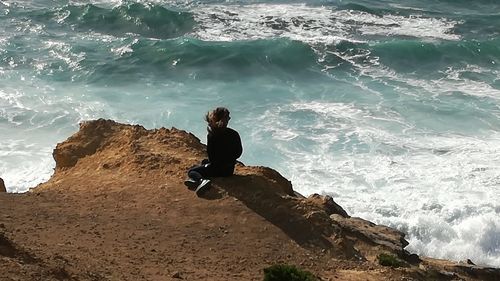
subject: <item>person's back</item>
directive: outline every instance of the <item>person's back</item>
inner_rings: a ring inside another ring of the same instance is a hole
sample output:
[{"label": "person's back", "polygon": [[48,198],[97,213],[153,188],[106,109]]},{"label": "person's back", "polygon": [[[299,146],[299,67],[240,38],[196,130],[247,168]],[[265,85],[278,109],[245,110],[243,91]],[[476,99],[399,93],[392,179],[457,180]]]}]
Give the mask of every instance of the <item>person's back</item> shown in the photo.
[{"label": "person's back", "polygon": [[209,162],[213,164],[214,166],[222,168],[226,167],[227,168],[231,167],[234,168],[235,161],[242,155],[242,149],[240,137],[238,133],[234,130],[226,127],[207,135],[207,150]]},{"label": "person's back", "polygon": [[195,166],[188,171],[188,175],[189,179],[184,182],[190,188],[196,189],[198,195],[208,189],[210,182],[209,177],[231,176],[234,172],[234,168],[236,161],[241,155],[243,150],[240,137],[237,131],[227,127],[228,123],[230,119],[229,112],[226,108],[220,107],[206,114],[205,119],[208,123],[207,148],[208,159],[203,160],[201,165]]}]

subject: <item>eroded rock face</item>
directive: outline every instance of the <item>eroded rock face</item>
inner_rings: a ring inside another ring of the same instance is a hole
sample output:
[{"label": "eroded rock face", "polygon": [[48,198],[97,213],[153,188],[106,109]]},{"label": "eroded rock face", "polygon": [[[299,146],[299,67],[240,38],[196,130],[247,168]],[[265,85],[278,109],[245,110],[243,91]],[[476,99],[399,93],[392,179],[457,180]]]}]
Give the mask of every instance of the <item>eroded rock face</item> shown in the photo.
[{"label": "eroded rock face", "polygon": [[4,182],[2,178],[0,178],[0,193],[2,192],[6,192],[6,188]]},{"label": "eroded rock face", "polygon": [[104,138],[106,133],[111,133],[111,126],[116,124],[114,122],[100,119],[94,122],[84,122],[80,124],[80,130],[63,143],[59,143],[53,152],[53,156],[56,162],[56,170],[62,169],[75,166],[79,159],[96,152]]}]

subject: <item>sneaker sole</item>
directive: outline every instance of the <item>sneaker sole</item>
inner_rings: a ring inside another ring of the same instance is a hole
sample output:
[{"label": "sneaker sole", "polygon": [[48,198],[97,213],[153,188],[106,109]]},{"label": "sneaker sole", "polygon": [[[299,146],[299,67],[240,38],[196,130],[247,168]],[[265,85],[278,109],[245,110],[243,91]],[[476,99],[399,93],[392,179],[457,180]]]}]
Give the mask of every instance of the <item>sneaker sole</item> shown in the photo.
[{"label": "sneaker sole", "polygon": [[195,193],[199,196],[206,192],[210,187],[210,181],[208,181],[203,184],[199,184],[201,185],[197,187]]}]

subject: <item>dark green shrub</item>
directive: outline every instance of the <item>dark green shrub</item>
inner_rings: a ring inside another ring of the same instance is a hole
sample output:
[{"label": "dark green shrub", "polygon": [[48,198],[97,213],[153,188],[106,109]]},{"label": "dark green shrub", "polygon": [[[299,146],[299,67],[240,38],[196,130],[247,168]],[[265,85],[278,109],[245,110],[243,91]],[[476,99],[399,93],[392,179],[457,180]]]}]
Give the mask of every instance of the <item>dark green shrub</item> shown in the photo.
[{"label": "dark green shrub", "polygon": [[382,253],[378,255],[378,260],[380,265],[386,266],[397,267],[403,267],[406,265],[405,262],[394,256],[389,254]]},{"label": "dark green shrub", "polygon": [[299,269],[293,265],[277,264],[264,269],[264,281],[318,281],[318,279],[310,272]]}]

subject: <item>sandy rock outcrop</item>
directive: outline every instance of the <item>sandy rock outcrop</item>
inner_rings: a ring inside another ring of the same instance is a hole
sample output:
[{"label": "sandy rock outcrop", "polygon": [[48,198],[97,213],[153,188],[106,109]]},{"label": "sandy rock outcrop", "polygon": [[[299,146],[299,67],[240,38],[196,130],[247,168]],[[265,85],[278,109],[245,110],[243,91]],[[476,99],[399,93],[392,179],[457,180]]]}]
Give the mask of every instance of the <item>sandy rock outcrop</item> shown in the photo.
[{"label": "sandy rock outcrop", "polygon": [[[0,235],[0,261],[8,254],[8,260],[19,259],[11,254],[20,242],[32,250],[39,266],[22,272],[36,276],[44,272],[56,272],[48,280],[157,280],[169,280],[174,276],[188,280],[262,280],[262,268],[277,263],[295,264],[308,270],[325,280],[500,280],[500,270],[479,266],[425,258],[407,252],[405,234],[397,230],[351,216],[329,196],[314,194],[306,198],[293,190],[292,183],[272,168],[237,165],[234,177],[214,178],[211,189],[200,198],[182,185],[187,169],[205,159],[205,145],[192,134],[175,128],[146,130],[143,126],[122,124],[109,120],[100,119],[81,123],[79,131],[55,148],[53,154],[57,167],[50,180],[22,196],[0,195],[0,215],[4,214],[5,230],[18,240],[14,242]],[[400,260],[403,266],[396,268],[382,266],[377,262],[380,254],[389,254]],[[0,276],[15,276],[15,273],[0,270]]]},{"label": "sandy rock outcrop", "polygon": [[143,126],[119,124],[111,120],[98,119],[100,120],[84,122],[80,124],[80,130],[65,141],[57,145],[53,152],[53,156],[56,162],[55,176],[79,164],[79,169],[115,169],[119,171],[138,170],[147,171],[163,169],[174,174],[180,171],[185,172],[181,169],[169,169],[183,167],[193,163],[193,159],[203,157],[203,145],[194,135],[174,128],[170,129],[164,129],[146,130]]},{"label": "sandy rock outcrop", "polygon": [[[308,198],[297,197],[290,182],[276,171],[266,167],[253,167],[237,165],[235,177],[214,179],[216,188],[212,195],[218,198],[230,196],[238,199],[251,209],[284,231],[301,246],[326,251],[330,251],[336,255],[343,255],[347,258],[375,260],[377,255],[383,250],[404,258],[404,249],[408,244],[404,238],[404,233],[384,226],[379,226],[359,218],[352,218],[329,196],[312,195]],[[95,174],[103,170],[116,170],[116,173],[130,173],[134,171],[161,172],[182,179],[190,165],[197,163],[204,157],[205,146],[194,135],[173,128],[169,129],[147,130],[141,126],[120,124],[113,121],[100,119],[96,121],[82,123],[78,132],[63,143],[58,144],[53,153],[56,164],[56,171],[52,180],[60,176],[69,177],[66,172],[72,169]],[[358,241],[347,246],[343,244],[341,252],[335,243],[342,243],[347,239]]]}]

